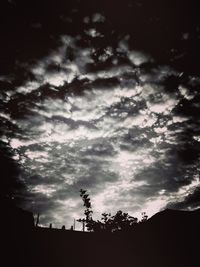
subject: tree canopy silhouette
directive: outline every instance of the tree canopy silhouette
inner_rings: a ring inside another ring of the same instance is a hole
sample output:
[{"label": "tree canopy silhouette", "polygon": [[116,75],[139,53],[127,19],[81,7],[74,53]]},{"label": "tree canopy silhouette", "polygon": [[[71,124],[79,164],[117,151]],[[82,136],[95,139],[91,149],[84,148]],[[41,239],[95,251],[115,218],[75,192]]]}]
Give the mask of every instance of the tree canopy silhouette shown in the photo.
[{"label": "tree canopy silhouette", "polygon": [[[86,226],[88,231],[95,231],[93,232],[104,231],[108,232],[125,231],[131,229],[138,223],[138,218],[130,216],[128,213],[125,213],[120,210],[116,212],[116,214],[112,216],[111,213],[102,213],[101,221],[97,220],[97,221],[92,218],[92,214],[93,214],[91,202],[89,195],[86,190],[81,189],[80,191],[80,195],[83,201],[83,205],[85,208],[84,215],[85,213],[85,218],[78,219],[77,221],[82,222],[83,224],[83,231],[85,230],[85,226]],[[146,213],[142,213],[142,218],[141,222],[142,222],[146,221],[148,217]]]}]

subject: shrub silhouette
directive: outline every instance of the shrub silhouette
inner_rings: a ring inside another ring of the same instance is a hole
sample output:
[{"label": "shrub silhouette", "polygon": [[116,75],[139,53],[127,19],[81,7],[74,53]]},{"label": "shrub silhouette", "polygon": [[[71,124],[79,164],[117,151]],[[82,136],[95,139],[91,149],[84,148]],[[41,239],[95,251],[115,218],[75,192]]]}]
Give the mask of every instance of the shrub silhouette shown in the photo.
[{"label": "shrub silhouette", "polygon": [[128,230],[134,226],[138,221],[138,219],[129,215],[128,213],[123,213],[120,209],[115,215],[111,217],[111,223],[110,221],[111,226],[111,230],[112,232],[115,231],[123,230]]},{"label": "shrub silhouette", "polygon": [[146,222],[148,219],[148,214],[147,216],[146,212],[142,212],[142,217],[141,222]]}]

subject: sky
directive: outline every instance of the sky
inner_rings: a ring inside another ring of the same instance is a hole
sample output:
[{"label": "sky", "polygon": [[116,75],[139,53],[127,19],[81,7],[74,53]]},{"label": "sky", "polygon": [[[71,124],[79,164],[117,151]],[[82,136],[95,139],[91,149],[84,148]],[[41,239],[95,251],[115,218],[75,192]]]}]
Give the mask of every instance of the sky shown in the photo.
[{"label": "sky", "polygon": [[[46,226],[50,223],[59,228],[64,224],[68,228],[73,224],[73,220],[83,217],[83,204],[78,192],[81,188],[89,191],[95,218],[100,219],[102,212],[116,213],[118,209],[140,218],[142,212],[146,212],[149,217],[160,210],[167,207],[181,209],[194,209],[200,207],[200,181],[199,177],[200,165],[200,126],[199,122],[200,100],[199,88],[200,78],[198,71],[188,71],[186,66],[177,63],[177,58],[186,57],[186,64],[190,54],[187,49],[184,56],[179,50],[175,54],[171,50],[170,61],[160,60],[157,54],[145,47],[134,46],[132,31],[122,32],[103,10],[92,10],[86,14],[80,8],[72,9],[68,15],[60,14],[58,19],[62,25],[67,21],[67,25],[75,26],[72,32],[69,27],[57,33],[57,27],[54,33],[54,42],[49,44],[46,38],[46,50],[36,56],[30,47],[19,53],[18,59],[14,61],[14,68],[8,67],[8,71],[0,75],[2,89],[0,93],[1,146],[7,166],[11,166],[14,171],[8,171],[9,167],[4,168],[5,174],[3,179],[13,179],[24,185],[23,189],[13,190],[13,196],[21,199],[21,205],[35,214],[40,213],[40,224]],[[190,47],[193,43],[191,30],[184,30],[172,33],[178,34],[183,47]],[[46,25],[40,17],[30,22],[30,28],[37,37]],[[12,9],[18,5],[18,1],[8,1],[8,7]],[[79,14],[79,24],[74,23],[74,14]],[[137,1],[137,8],[142,7],[142,1]],[[155,38],[154,46],[160,46]],[[29,34],[20,27],[25,36]],[[20,45],[16,42],[16,48]],[[156,16],[151,17],[156,20]],[[5,186],[9,187],[5,181]]]}]

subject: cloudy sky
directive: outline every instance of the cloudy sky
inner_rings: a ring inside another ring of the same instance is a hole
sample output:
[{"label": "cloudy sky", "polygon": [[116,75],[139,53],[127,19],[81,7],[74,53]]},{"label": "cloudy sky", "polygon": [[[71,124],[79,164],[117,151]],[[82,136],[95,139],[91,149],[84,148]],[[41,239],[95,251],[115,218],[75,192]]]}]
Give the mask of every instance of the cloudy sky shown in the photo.
[{"label": "cloudy sky", "polygon": [[[80,188],[87,189],[91,197],[95,218],[99,218],[104,211],[113,213],[120,209],[133,215],[140,217],[141,212],[145,211],[149,216],[166,207],[192,209],[200,207],[200,182],[199,178],[200,136],[199,114],[200,110],[200,96],[199,92],[200,78],[197,72],[189,72],[173,63],[178,57],[183,57],[182,52],[171,52],[170,61],[160,63],[151,50],[140,49],[132,44],[132,33],[127,32],[123,34],[111,24],[109,17],[101,10],[93,10],[86,14],[78,9],[70,9],[70,15],[59,14],[59,22],[73,26],[74,14],[79,14],[80,27],[73,32],[66,30],[56,35],[55,45],[47,44],[46,52],[30,60],[29,55],[14,62],[14,71],[1,74],[0,79],[2,89],[0,94],[1,108],[0,114],[1,126],[1,146],[11,163],[18,167],[15,177],[26,187],[21,191],[15,191],[16,197],[21,197],[23,207],[41,215],[41,224],[46,225],[53,223],[57,228],[64,224],[68,227],[77,219],[83,216],[83,208],[79,193]],[[42,32],[44,22],[36,19],[29,24],[31,31]],[[182,30],[178,33],[183,46],[190,42],[191,32]],[[18,1],[8,1],[8,8],[15,9]],[[137,8],[142,7],[142,1],[137,1]]]}]

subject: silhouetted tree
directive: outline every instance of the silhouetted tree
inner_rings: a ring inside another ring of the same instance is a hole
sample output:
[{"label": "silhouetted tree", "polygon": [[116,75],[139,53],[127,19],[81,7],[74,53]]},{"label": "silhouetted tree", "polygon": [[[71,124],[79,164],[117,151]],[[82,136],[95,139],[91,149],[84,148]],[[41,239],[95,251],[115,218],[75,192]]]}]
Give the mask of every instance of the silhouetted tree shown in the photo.
[{"label": "silhouetted tree", "polygon": [[[0,140],[0,154],[1,180],[0,193],[0,197],[4,197],[8,198],[14,202],[12,203],[18,204],[21,202],[22,198],[20,197],[20,193],[22,193],[25,189],[26,191],[26,186],[24,182],[19,178],[20,176],[20,165],[13,159],[14,153],[10,147],[7,144]],[[0,134],[2,134],[2,129],[0,129]],[[0,118],[0,123],[2,122]]]},{"label": "silhouetted tree", "polygon": [[140,222],[146,222],[148,219],[148,214],[147,216],[146,212],[142,212],[142,218]]},{"label": "silhouetted tree", "polygon": [[120,209],[119,211],[106,222],[109,223],[111,227],[110,227],[112,232],[117,231],[123,230],[128,230],[134,226],[138,221],[138,219],[129,215],[128,213],[123,213]]},{"label": "silhouetted tree", "polygon": [[80,195],[83,201],[83,206],[86,208],[84,212],[86,218],[84,219],[80,219],[76,220],[83,223],[83,231],[85,231],[85,226],[86,226],[88,231],[93,231],[94,224],[96,223],[92,218],[92,213],[93,213],[91,204],[90,200],[89,195],[86,190],[81,189],[80,191]]},{"label": "silhouetted tree", "polygon": [[102,213],[102,217],[101,219],[103,227],[103,230],[110,232],[112,227],[112,220],[111,213]]}]

